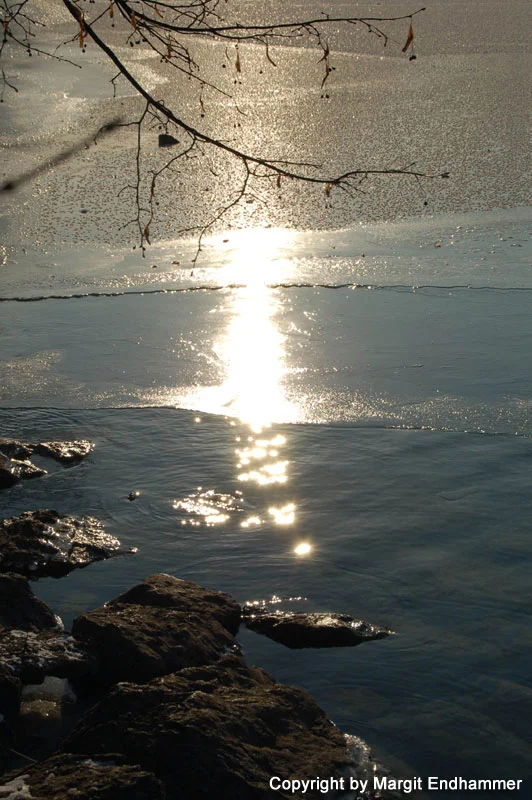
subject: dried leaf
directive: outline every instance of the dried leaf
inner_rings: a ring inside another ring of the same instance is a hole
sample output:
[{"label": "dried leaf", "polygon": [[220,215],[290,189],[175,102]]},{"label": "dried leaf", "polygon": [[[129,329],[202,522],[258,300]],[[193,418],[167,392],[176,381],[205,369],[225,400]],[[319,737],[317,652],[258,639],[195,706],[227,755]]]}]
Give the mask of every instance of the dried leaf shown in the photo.
[{"label": "dried leaf", "polygon": [[113,0],[111,0],[109,8],[109,12],[111,20],[113,17],[114,19],[114,4]]},{"label": "dried leaf", "polygon": [[238,48],[237,51],[235,65],[236,71],[239,73],[241,73],[241,65],[239,53]]},{"label": "dried leaf", "polygon": [[281,176],[279,173],[277,176],[277,180],[276,182],[277,188],[280,188],[281,186]]},{"label": "dried leaf", "polygon": [[330,184],[326,184],[325,187],[324,192],[325,190],[325,195],[328,197],[330,197],[331,190],[331,186]]},{"label": "dried leaf", "polygon": [[402,52],[405,53],[411,45],[414,38],[414,33],[412,23],[411,23],[409,27],[408,36],[405,44],[403,48],[402,47]]},{"label": "dried leaf", "polygon": [[151,245],[151,242],[149,236],[149,230],[150,226],[149,223],[145,226],[143,234],[145,236],[144,237],[148,243],[149,244]]}]

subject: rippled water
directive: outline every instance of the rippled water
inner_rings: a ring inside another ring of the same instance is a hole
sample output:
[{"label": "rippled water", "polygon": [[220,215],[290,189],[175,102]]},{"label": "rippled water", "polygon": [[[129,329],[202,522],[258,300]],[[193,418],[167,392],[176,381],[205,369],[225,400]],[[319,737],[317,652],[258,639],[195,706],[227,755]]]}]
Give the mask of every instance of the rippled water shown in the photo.
[{"label": "rippled water", "polygon": [[[126,129],[3,198],[0,225],[0,433],[25,439],[87,438],[95,442],[94,454],[71,469],[41,459],[50,474],[0,493],[1,515],[42,507],[97,517],[136,554],[98,563],[58,581],[39,580],[37,591],[67,623],[154,572],[162,571],[230,592],[241,602],[279,596],[286,607],[345,612],[394,629],[396,636],[348,649],[292,651],[247,630],[239,634],[248,658],[284,681],[307,688],[345,732],[361,735],[399,774],[532,779],[532,655],[530,582],[532,505],[532,325],[529,139],[529,3],[451,3],[434,0],[415,19],[417,61],[399,57],[405,31],[392,29],[389,47],[351,27],[331,37],[335,71],[327,99],[319,97],[323,66],[309,49],[277,47],[273,69],[260,48],[241,45],[242,87],[226,69],[227,87],[245,114],[237,115],[208,96],[205,122],[189,88],[173,79],[139,47],[131,55],[142,81],[178,105],[192,124],[207,124],[226,140],[282,158],[325,162],[340,172],[359,164],[395,167],[413,162],[422,172],[450,171],[450,178],[413,184],[402,179],[372,183],[363,196],[307,194],[294,182],[260,190],[262,201],[236,207],[191,270],[196,243],[174,238],[234,192],[234,172],[202,173],[195,162],[161,184],[154,242],[144,259],[133,249],[128,193],[110,190],[110,179],[129,182],[137,137]],[[81,71],[51,60],[12,59],[8,73],[21,92],[6,95],[1,135],[12,177],[98,129],[111,113],[109,72],[89,47]],[[197,51],[206,78],[218,82],[228,52],[209,41]],[[267,14],[323,13],[321,4],[267,4]],[[58,5],[40,4],[50,17],[41,36],[57,44]],[[163,159],[153,130],[145,135],[147,165],[160,168]],[[125,85],[117,85],[121,113],[136,117],[136,103]],[[381,5],[350,1],[349,13],[382,13]],[[263,7],[243,0],[235,10],[263,18]],[[347,4],[329,0],[330,13],[345,14]],[[413,6],[399,0],[392,13],[410,13]]]},{"label": "rippled water", "polygon": [[[353,649],[294,652],[248,631],[240,634],[248,658],[283,680],[308,688],[342,729],[365,737],[385,760],[420,775],[528,777],[532,770],[529,675],[532,665],[532,639],[529,633],[532,499],[531,384],[530,368],[532,284],[526,210],[471,214],[461,229],[456,217],[322,234],[257,231],[233,242],[229,253],[214,244],[201,269],[158,272],[132,263],[119,278],[109,268],[62,278],[61,290],[24,280],[2,305],[2,434],[30,439],[85,438],[95,442],[95,452],[78,467],[46,466],[51,474],[1,493],[0,508],[4,515],[44,506],[101,518],[126,547],[139,547],[139,554],[99,563],[59,581],[39,580],[38,591],[67,622],[157,570],[231,592],[240,601],[272,597],[300,597],[285,606],[350,613],[396,630],[396,636]],[[180,260],[168,242],[158,263]],[[106,296],[116,280],[119,296]]]}]

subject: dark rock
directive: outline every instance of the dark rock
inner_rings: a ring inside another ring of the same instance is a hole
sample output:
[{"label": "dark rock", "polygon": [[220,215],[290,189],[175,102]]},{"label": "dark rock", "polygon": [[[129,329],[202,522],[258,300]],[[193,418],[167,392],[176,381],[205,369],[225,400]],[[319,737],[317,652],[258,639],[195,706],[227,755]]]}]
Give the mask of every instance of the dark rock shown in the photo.
[{"label": "dark rock", "polygon": [[345,614],[278,612],[265,612],[252,605],[243,607],[243,615],[246,626],[252,630],[262,634],[292,649],[355,646],[368,640],[384,638],[392,632],[388,629],[378,627]]},{"label": "dark rock", "polygon": [[107,607],[128,603],[173,609],[193,613],[205,619],[215,619],[231,633],[235,635],[239,628],[241,612],[239,604],[228,594],[218,591],[206,589],[192,582],[180,579],[164,574],[155,574],[148,577],[141,583],[110,601]]},{"label": "dark rock", "polygon": [[128,603],[119,604],[115,602],[75,619],[73,626],[73,635],[87,647],[99,660],[101,681],[108,684],[123,681],[146,682],[157,676],[162,675],[187,667],[213,663],[226,653],[238,649],[237,641],[214,619],[205,619],[198,614],[161,607]]},{"label": "dark rock", "polygon": [[41,469],[37,467],[30,461],[22,460],[18,460],[10,458],[2,452],[0,452],[0,489],[7,488],[23,480],[39,477],[46,474],[46,470]]},{"label": "dark rock", "polygon": [[[275,792],[268,787],[271,776],[335,776],[348,766],[348,752],[344,736],[306,692],[277,683],[261,669],[248,667],[238,656],[226,656],[214,666],[186,669],[142,685],[120,684],[102,701],[91,709],[63,745],[65,752],[102,754],[116,752],[123,754],[128,761],[156,774],[164,786],[168,800],[230,800],[264,800],[294,796],[282,791]],[[323,797],[319,792],[307,792],[306,798]]]},{"label": "dark rock", "polygon": [[56,630],[62,630],[61,621],[45,603],[34,595],[26,579],[20,575],[10,574],[0,574],[0,627],[14,628],[25,631]]},{"label": "dark rock", "polygon": [[95,660],[70,636],[46,632],[37,633],[18,630],[10,630],[4,629],[0,636],[0,669],[25,684],[40,684],[48,675],[75,680],[93,675],[95,671]]},{"label": "dark rock", "polygon": [[74,441],[60,441],[44,442],[33,445],[34,452],[40,455],[52,458],[62,463],[67,464],[79,461],[86,457],[94,449],[94,445],[90,441],[80,440]]},{"label": "dark rock", "polygon": [[95,759],[87,755],[77,755],[55,754],[24,770],[24,775],[9,780],[9,775],[5,781],[14,794],[10,795],[6,790],[6,783],[0,787],[0,796],[33,798],[33,800],[55,800],[69,798],[79,798],[79,800],[163,800],[164,796],[161,785],[154,775],[138,767],[117,763],[113,757]]},{"label": "dark rock", "polygon": [[[14,674],[8,666],[0,663],[0,715],[10,718],[15,717],[19,710],[22,687],[22,683]],[[0,644],[3,639],[0,635]]]},{"label": "dark rock", "polygon": [[9,458],[20,460],[25,460],[30,459],[33,452],[33,448],[31,445],[15,440],[0,438],[0,451]]},{"label": "dark rock", "polygon": [[66,516],[55,511],[42,509],[34,512],[28,511],[17,517],[0,520],[0,570],[14,572],[33,578],[45,576],[60,577],[77,568],[82,568],[95,561],[106,559],[119,553],[120,544],[119,540],[106,533],[101,523],[94,518],[86,517],[78,519]]}]

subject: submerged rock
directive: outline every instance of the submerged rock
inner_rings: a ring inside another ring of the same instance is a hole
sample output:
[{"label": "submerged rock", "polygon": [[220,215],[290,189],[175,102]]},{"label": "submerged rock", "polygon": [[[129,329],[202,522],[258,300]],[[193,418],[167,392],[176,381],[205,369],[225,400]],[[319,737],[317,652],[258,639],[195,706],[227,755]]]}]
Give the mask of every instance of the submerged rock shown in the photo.
[{"label": "submerged rock", "polygon": [[55,754],[26,769],[24,775],[15,778],[2,785],[0,778],[0,797],[24,798],[42,800],[73,797],[84,800],[164,800],[161,785],[154,775],[138,767],[117,763],[117,759],[110,757],[96,760],[86,755],[77,755]]},{"label": "submerged rock", "polygon": [[206,620],[213,619],[217,621],[235,636],[240,625],[241,610],[239,604],[229,595],[223,592],[204,588],[192,582],[180,579],[164,574],[155,574],[148,577],[141,583],[107,603],[106,607],[118,606],[127,603],[157,607],[170,608],[181,611],[195,613]]},{"label": "submerged rock", "polygon": [[82,568],[95,561],[106,559],[119,553],[120,541],[107,533],[100,522],[93,517],[72,518],[52,510],[41,510],[32,512],[28,511],[19,516],[0,520],[0,569],[24,575],[31,578],[36,578],[44,576],[61,577],[76,568]]},{"label": "submerged rock", "polygon": [[355,646],[369,640],[383,638],[392,633],[389,629],[375,626],[364,621],[357,620],[346,614],[283,612],[282,611],[272,612],[262,611],[252,604],[243,607],[243,617],[247,627],[276,641],[292,649]]},{"label": "submerged rock", "polygon": [[10,458],[2,452],[0,452],[0,489],[8,488],[22,480],[32,479],[46,474],[46,471],[36,466],[30,461]]},{"label": "submerged rock", "polygon": [[[140,686],[122,683],[113,689],[105,699],[92,708],[63,745],[63,750],[72,753],[92,753],[94,759],[105,753],[121,753],[127,761],[157,775],[163,784],[168,800],[213,800],[265,800],[269,798],[294,796],[282,791],[274,792],[268,787],[271,776],[334,776],[348,767],[349,757],[344,736],[306,692],[280,684],[259,668],[248,667],[239,656],[226,656],[215,665],[186,669]],[[319,792],[307,792],[307,798],[323,797]]]},{"label": "submerged rock", "polygon": [[18,630],[4,630],[0,638],[0,671],[26,685],[42,683],[45,677],[50,675],[74,680],[90,676],[94,671],[94,659],[70,636],[46,632],[37,633]]},{"label": "submerged rock", "polygon": [[9,574],[0,574],[0,628],[5,627],[26,631],[57,630],[62,630],[61,621],[45,603],[34,595],[27,580],[20,575],[8,573]]}]

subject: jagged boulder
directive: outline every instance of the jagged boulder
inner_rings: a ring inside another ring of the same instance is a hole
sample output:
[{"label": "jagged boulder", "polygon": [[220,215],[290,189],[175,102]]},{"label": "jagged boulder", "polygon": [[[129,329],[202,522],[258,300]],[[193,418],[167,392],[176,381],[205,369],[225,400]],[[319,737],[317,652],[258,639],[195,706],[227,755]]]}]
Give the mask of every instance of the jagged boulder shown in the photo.
[{"label": "jagged boulder", "polygon": [[131,604],[144,605],[193,613],[205,619],[215,619],[233,635],[237,633],[240,624],[241,610],[239,604],[229,595],[220,591],[206,589],[192,582],[180,579],[164,574],[155,574],[148,577],[141,583],[107,603],[107,607],[114,607],[124,604]]},{"label": "jagged boulder", "polygon": [[121,552],[119,540],[107,533],[99,521],[91,517],[85,517],[78,519],[61,514],[56,511],[43,509],[36,511],[28,511],[19,516],[0,520],[0,569],[20,574],[30,578],[37,578],[45,576],[58,577],[65,575],[76,568],[82,568],[95,561],[106,559]]},{"label": "jagged boulder", "polygon": [[[277,682],[261,669],[250,667],[238,656],[226,656],[214,665],[185,669],[142,685],[122,683],[113,689],[105,699],[92,708],[63,745],[64,752],[101,754],[116,752],[123,754],[126,760],[156,774],[163,784],[168,800],[230,800],[262,800],[292,796],[269,788],[271,776],[333,776],[348,767],[349,759],[344,736],[306,692]],[[305,796],[312,798],[324,796],[317,792],[310,792]]]},{"label": "jagged boulder", "polygon": [[97,657],[99,664],[99,679],[104,683],[110,684],[122,681],[146,682],[157,676],[166,674],[187,667],[214,663],[226,653],[238,650],[238,644],[229,632],[214,619],[206,619],[197,614],[166,608],[128,603],[106,606],[77,618],[73,625],[73,636]]},{"label": "jagged boulder", "polygon": [[272,639],[292,649],[355,646],[369,640],[384,638],[392,633],[389,629],[376,626],[361,620],[357,620],[346,614],[285,612],[281,611],[273,612],[264,611],[251,604],[243,607],[243,618],[247,627]]}]

